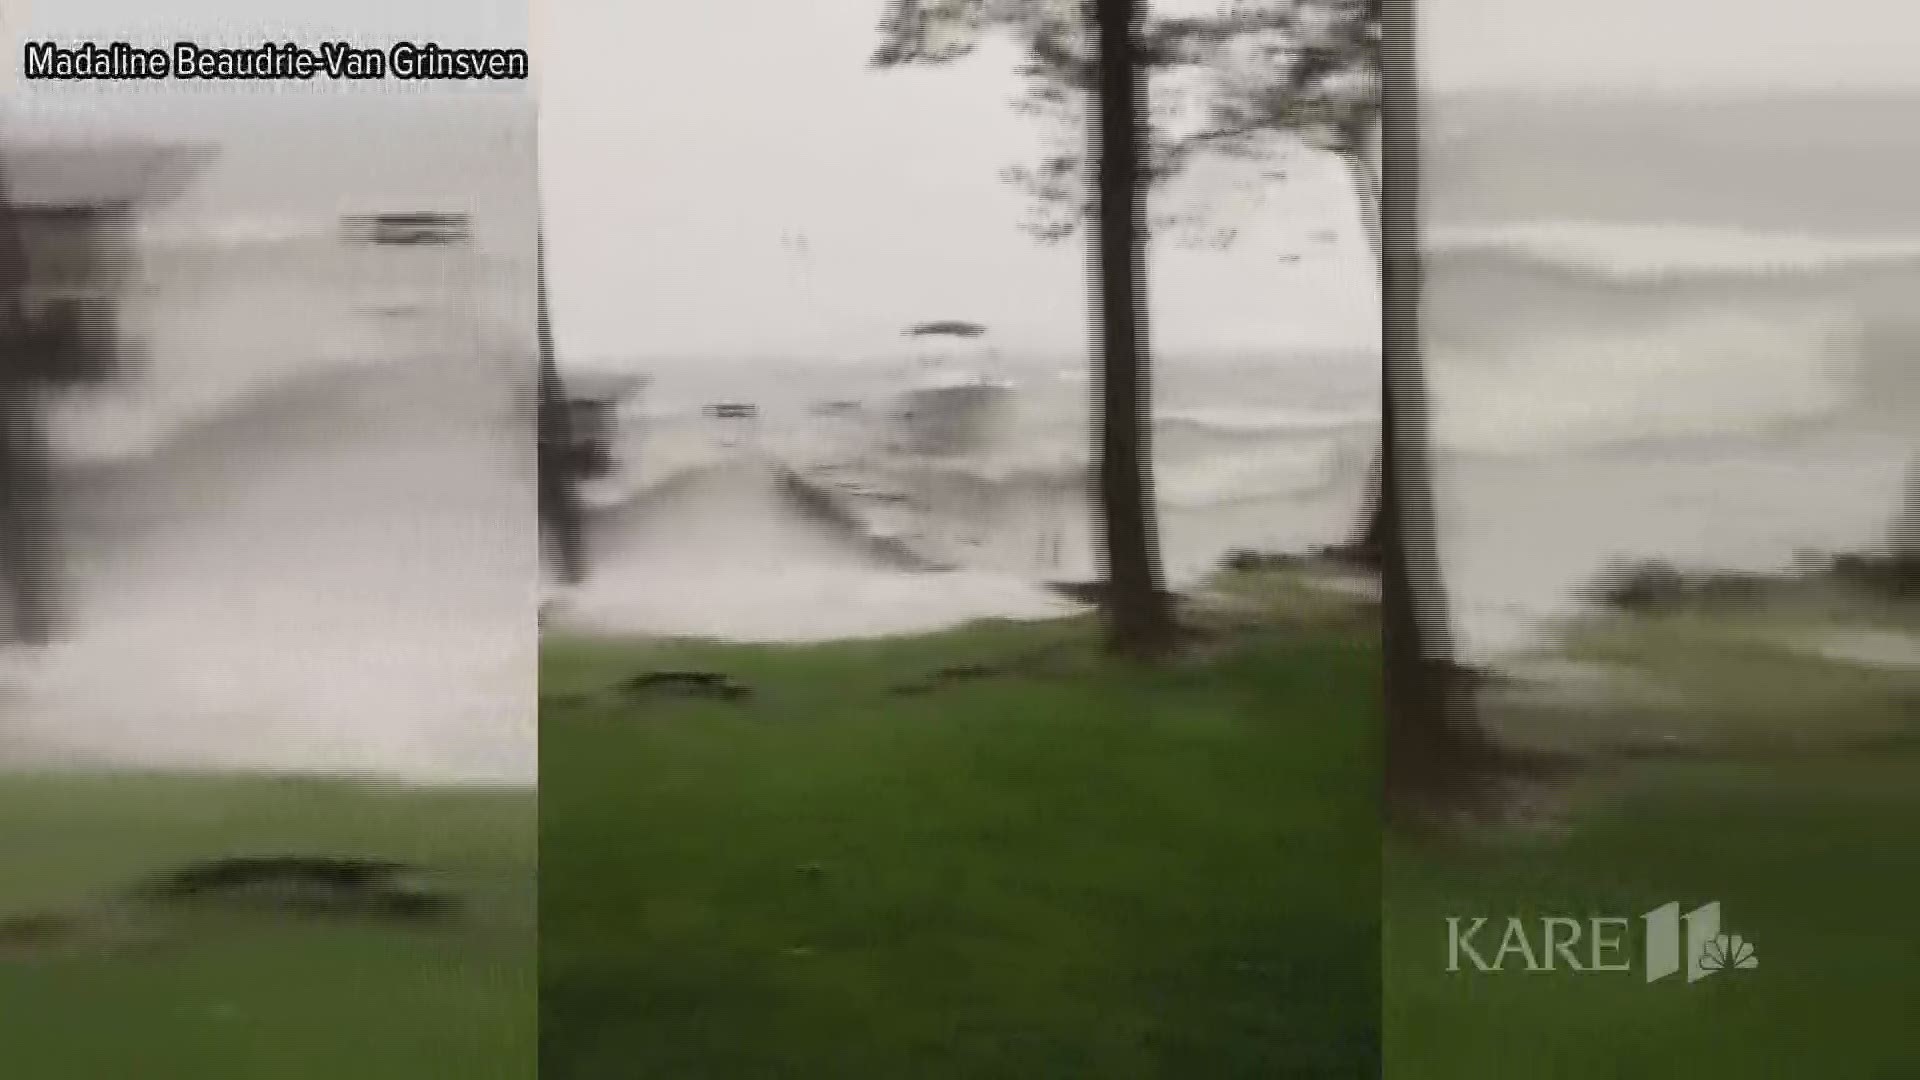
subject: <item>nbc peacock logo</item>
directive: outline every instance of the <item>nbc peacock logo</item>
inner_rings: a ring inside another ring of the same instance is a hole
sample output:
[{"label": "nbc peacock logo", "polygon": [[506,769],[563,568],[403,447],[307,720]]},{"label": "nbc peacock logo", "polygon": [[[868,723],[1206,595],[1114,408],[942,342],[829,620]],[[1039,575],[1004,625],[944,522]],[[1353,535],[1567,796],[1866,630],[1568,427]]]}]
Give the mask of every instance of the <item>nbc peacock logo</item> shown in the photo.
[{"label": "nbc peacock logo", "polygon": [[1753,945],[1738,935],[1720,935],[1706,945],[1699,965],[1704,971],[1713,972],[1728,970],[1749,970],[1758,968],[1758,960]]},{"label": "nbc peacock logo", "polygon": [[1723,933],[1721,929],[1721,904],[1716,901],[1682,914],[1679,902],[1670,902],[1641,916],[1645,927],[1645,980],[1650,983],[1678,974],[1684,969],[1689,984],[1722,972],[1758,969],[1759,961],[1754,944],[1737,934]]}]

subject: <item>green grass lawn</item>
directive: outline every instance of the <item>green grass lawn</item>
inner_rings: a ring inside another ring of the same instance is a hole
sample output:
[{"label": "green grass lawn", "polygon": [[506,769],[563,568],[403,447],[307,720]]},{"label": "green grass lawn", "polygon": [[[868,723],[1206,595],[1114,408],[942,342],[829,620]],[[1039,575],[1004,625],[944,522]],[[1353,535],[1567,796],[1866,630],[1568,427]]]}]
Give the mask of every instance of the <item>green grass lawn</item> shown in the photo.
[{"label": "green grass lawn", "polygon": [[[535,804],[532,794],[403,792],[343,783],[242,778],[0,775],[0,920],[49,912],[81,919],[72,937],[41,946],[15,941],[0,947],[0,1074],[14,1080],[205,1080],[215,1077],[271,1077],[275,1080],[418,1080],[429,1077],[532,1080],[536,1065]],[[122,898],[151,873],[209,857],[280,853],[366,856],[411,861],[432,871],[466,900],[467,913],[446,926],[421,927],[253,910],[154,911],[127,905]]]},{"label": "green grass lawn", "polygon": [[[1378,1073],[1378,633],[1365,618],[1252,632],[1208,662],[1152,675],[1105,669],[1091,657],[1086,623],[986,624],[932,637],[795,647],[549,642],[543,659],[541,952],[541,1074],[547,1078],[936,1077],[1371,1077]],[[725,671],[757,691],[747,702],[626,697],[616,687],[634,672],[679,668]],[[904,697],[890,688],[951,665],[1002,660],[1051,647],[1051,664]]]},{"label": "green grass lawn", "polygon": [[[1637,671],[1671,692],[1649,704],[1519,717],[1504,733],[1563,748],[1602,747],[1619,727],[1678,734],[1687,750],[1681,755],[1615,765],[1562,792],[1561,828],[1490,830],[1446,844],[1391,845],[1386,876],[1385,1026],[1388,1076],[1428,1080],[1455,1078],[1830,1077],[1861,1080],[1915,1076],[1910,1028],[1920,954],[1912,907],[1920,891],[1920,687],[1911,671],[1877,671],[1819,660],[1785,647],[1775,631],[1794,628],[1780,613],[1695,612],[1653,618],[1604,620],[1570,635],[1572,655]],[[1758,969],[1722,972],[1689,987],[1678,977],[1649,985],[1640,966],[1639,923],[1628,937],[1633,973],[1447,973],[1447,916],[1636,916],[1671,900],[1691,907],[1720,900],[1724,930],[1754,944]],[[1889,626],[1881,614],[1852,621],[1826,611],[1819,623]]]}]

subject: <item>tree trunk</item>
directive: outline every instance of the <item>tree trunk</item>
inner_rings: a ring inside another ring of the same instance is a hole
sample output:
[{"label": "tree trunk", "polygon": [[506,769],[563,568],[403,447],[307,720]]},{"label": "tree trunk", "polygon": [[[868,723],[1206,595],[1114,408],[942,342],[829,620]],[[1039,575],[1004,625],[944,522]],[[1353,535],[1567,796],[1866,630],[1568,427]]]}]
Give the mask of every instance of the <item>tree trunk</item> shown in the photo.
[{"label": "tree trunk", "polygon": [[1893,552],[1893,570],[1899,579],[1911,584],[1920,584],[1920,454],[1916,454],[1907,464],[1907,494],[1901,498],[1901,508],[1893,521],[1890,539]]},{"label": "tree trunk", "polygon": [[[1439,568],[1429,444],[1426,385],[1420,333],[1420,165],[1417,89],[1411,48],[1386,49],[1382,64],[1385,167],[1382,191],[1383,255],[1383,428],[1382,483],[1384,684],[1387,717],[1385,777],[1390,796],[1428,792],[1457,778],[1469,750],[1481,742],[1466,700],[1459,690],[1448,623],[1447,599]],[[1384,5],[1384,39],[1390,43],[1415,41],[1414,0],[1388,0]]]},{"label": "tree trunk", "polygon": [[1363,225],[1366,231],[1378,273],[1383,255],[1380,203],[1381,199],[1380,182],[1371,164],[1359,148],[1348,148],[1340,153],[1353,186]]},{"label": "tree trunk", "polygon": [[0,609],[6,616],[4,639],[30,645],[43,645],[52,633],[58,607],[55,587],[57,550],[54,532],[52,462],[41,401],[43,365],[31,350],[35,349],[24,304],[30,270],[16,212],[6,197],[6,178],[0,172]]},{"label": "tree trunk", "polygon": [[585,577],[586,564],[584,515],[572,466],[574,443],[563,384],[559,378],[549,316],[542,229],[537,244],[537,326],[539,358],[537,418],[537,498],[542,537],[559,578],[567,584],[576,584]]},{"label": "tree trunk", "polygon": [[1920,549],[1920,454],[1910,460],[1906,478],[1902,514],[1896,529],[1895,545],[1911,550]]},{"label": "tree trunk", "polygon": [[1106,587],[1101,591],[1110,651],[1135,660],[1153,660],[1173,650],[1176,630],[1162,581],[1151,481],[1151,398],[1145,317],[1143,168],[1144,86],[1135,51],[1141,16],[1141,0],[1099,0],[1098,5],[1099,82],[1096,142],[1098,213],[1094,239],[1098,281],[1097,480]]},{"label": "tree trunk", "polygon": [[1345,545],[1346,552],[1377,570],[1383,566],[1386,522],[1384,503],[1381,496],[1384,470],[1384,452],[1377,448],[1370,466],[1360,517],[1352,535]]},{"label": "tree trunk", "polygon": [[[1377,279],[1384,274],[1379,178],[1362,145],[1344,148],[1340,156],[1348,172],[1376,268]],[[1380,494],[1384,464],[1381,452],[1377,451],[1369,471],[1367,490],[1363,500],[1360,519],[1346,547],[1369,566],[1380,567],[1385,536],[1384,510]],[[1378,138],[1378,130],[1369,134]]]}]

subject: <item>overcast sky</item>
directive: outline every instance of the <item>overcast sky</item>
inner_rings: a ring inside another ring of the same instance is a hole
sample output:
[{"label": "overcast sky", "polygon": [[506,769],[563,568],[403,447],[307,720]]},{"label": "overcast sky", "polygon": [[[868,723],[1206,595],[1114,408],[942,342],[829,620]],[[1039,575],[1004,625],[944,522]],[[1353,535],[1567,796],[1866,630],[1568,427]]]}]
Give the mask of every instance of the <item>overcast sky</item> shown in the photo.
[{"label": "overcast sky", "polygon": [[1493,87],[1597,87],[1618,90],[1707,89],[1920,88],[1920,3],[1909,0],[1419,0],[1422,75],[1437,89]]},{"label": "overcast sky", "polygon": [[[68,38],[188,37],[250,41],[269,36],[433,39],[447,45],[533,46],[542,100],[540,150],[556,323],[563,351],[578,356],[664,352],[855,352],[884,347],[904,323],[943,316],[986,321],[1010,346],[1069,350],[1084,344],[1088,319],[1084,245],[1040,246],[1018,228],[1027,197],[999,179],[1001,168],[1035,158],[1039,123],[1008,108],[1019,92],[1012,48],[994,48],[940,70],[877,73],[866,68],[881,0],[534,0],[532,16],[521,0],[335,0],[317,22],[310,0],[33,0],[30,31]],[[1434,89],[1601,86],[1616,89],[1920,86],[1920,4],[1902,0],[1609,0],[1429,0],[1423,7],[1421,64]],[[1153,325],[1160,348],[1370,347],[1377,330],[1371,271],[1345,179],[1331,162],[1299,161],[1285,184],[1265,184],[1266,205],[1222,211],[1246,228],[1224,254],[1161,247],[1153,263]]]},{"label": "overcast sky", "polygon": [[[533,31],[542,103],[542,181],[548,216],[555,313],[563,346],[576,353],[779,348],[867,348],[908,320],[946,316],[973,318],[1000,327],[1014,343],[1071,349],[1086,339],[1086,261],[1081,246],[1042,248],[1014,228],[1026,204],[996,173],[1035,154],[1036,123],[1006,107],[1019,91],[1012,49],[989,50],[944,69],[879,73],[865,69],[880,0],[737,0],[731,3],[633,3],[628,0],[536,0]],[[1920,86],[1920,4],[1902,0],[1609,0],[1431,0],[1423,5],[1422,66],[1432,88],[1752,89],[1761,87]],[[1334,169],[1304,165],[1249,220],[1259,221],[1224,255],[1162,249],[1154,260],[1153,324],[1160,348],[1370,344],[1378,326],[1366,253],[1343,179]],[[1302,237],[1325,228],[1339,231],[1338,243],[1316,246]],[[783,240],[805,236],[805,254]]]},{"label": "overcast sky", "polygon": [[[941,70],[874,72],[865,65],[875,41],[879,0],[737,0],[731,3],[637,4],[620,0],[539,0],[534,29],[541,108],[541,162],[555,319],[563,353],[742,352],[856,353],[892,347],[902,326],[929,318],[984,321],[1011,348],[1084,349],[1089,321],[1085,244],[1043,247],[1018,228],[1028,203],[999,173],[1036,157],[1042,128],[1008,106],[1020,92],[1011,48],[992,49]],[[1154,261],[1153,308],[1156,341],[1163,348],[1369,348],[1378,323],[1364,241],[1343,174],[1329,162],[1308,162],[1248,222],[1261,222],[1224,254],[1164,249]],[[1313,244],[1308,237],[1323,228],[1338,230],[1338,240]]]}]

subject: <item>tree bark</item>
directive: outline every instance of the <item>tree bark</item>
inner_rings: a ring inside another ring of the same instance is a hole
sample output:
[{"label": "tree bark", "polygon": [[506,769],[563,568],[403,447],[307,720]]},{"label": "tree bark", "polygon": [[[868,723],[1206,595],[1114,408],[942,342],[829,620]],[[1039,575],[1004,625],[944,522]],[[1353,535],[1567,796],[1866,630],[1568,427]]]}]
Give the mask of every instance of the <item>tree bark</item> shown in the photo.
[{"label": "tree bark", "polygon": [[1098,0],[1099,75],[1096,143],[1098,212],[1094,240],[1098,282],[1097,447],[1097,485],[1107,586],[1102,592],[1110,652],[1133,659],[1150,660],[1165,656],[1175,646],[1175,626],[1162,579],[1151,480],[1151,392],[1145,312],[1144,85],[1135,50],[1142,16],[1140,0]]},{"label": "tree bark", "polygon": [[1376,570],[1383,566],[1386,522],[1385,517],[1386,509],[1381,496],[1384,470],[1384,451],[1377,448],[1370,466],[1359,519],[1350,538],[1345,545],[1346,551]]},{"label": "tree bark", "polygon": [[1412,50],[1415,0],[1386,0],[1383,6],[1385,49],[1382,66],[1385,169],[1381,205],[1383,241],[1383,443],[1381,487],[1383,559],[1383,632],[1386,721],[1385,776],[1390,796],[1427,792],[1456,778],[1472,748],[1482,741],[1456,677],[1446,592],[1440,573],[1430,457],[1427,394],[1419,315],[1421,292],[1419,111]]},{"label": "tree bark", "polygon": [[1378,273],[1383,254],[1380,200],[1381,196],[1379,179],[1370,163],[1358,148],[1349,148],[1340,153],[1355,191],[1356,199]]},{"label": "tree bark", "polygon": [[566,584],[578,584],[586,574],[585,521],[572,464],[574,444],[564,388],[558,373],[549,314],[542,230],[537,241],[537,325],[539,360],[537,418],[537,498],[543,545],[551,556],[557,577]]},{"label": "tree bark", "polygon": [[6,197],[6,177],[0,171],[0,601],[7,619],[5,639],[29,645],[43,645],[51,635],[57,614],[56,569],[58,553],[54,533],[52,461],[41,403],[43,364],[31,353],[35,346],[24,306],[30,270],[16,212]]},{"label": "tree bark", "polygon": [[1891,539],[1894,552],[1903,563],[1920,569],[1920,455],[1916,455],[1909,464],[1902,507],[1893,527]]},{"label": "tree bark", "polygon": [[[1362,144],[1343,148],[1340,156],[1347,169],[1375,265],[1377,280],[1384,289],[1384,274],[1379,177]],[[1384,548],[1385,526],[1381,489],[1384,465],[1382,453],[1377,450],[1369,471],[1367,490],[1363,500],[1360,518],[1346,547],[1370,566],[1380,567]],[[1376,130],[1363,137],[1361,141],[1377,140],[1380,134],[1376,123]]]}]

